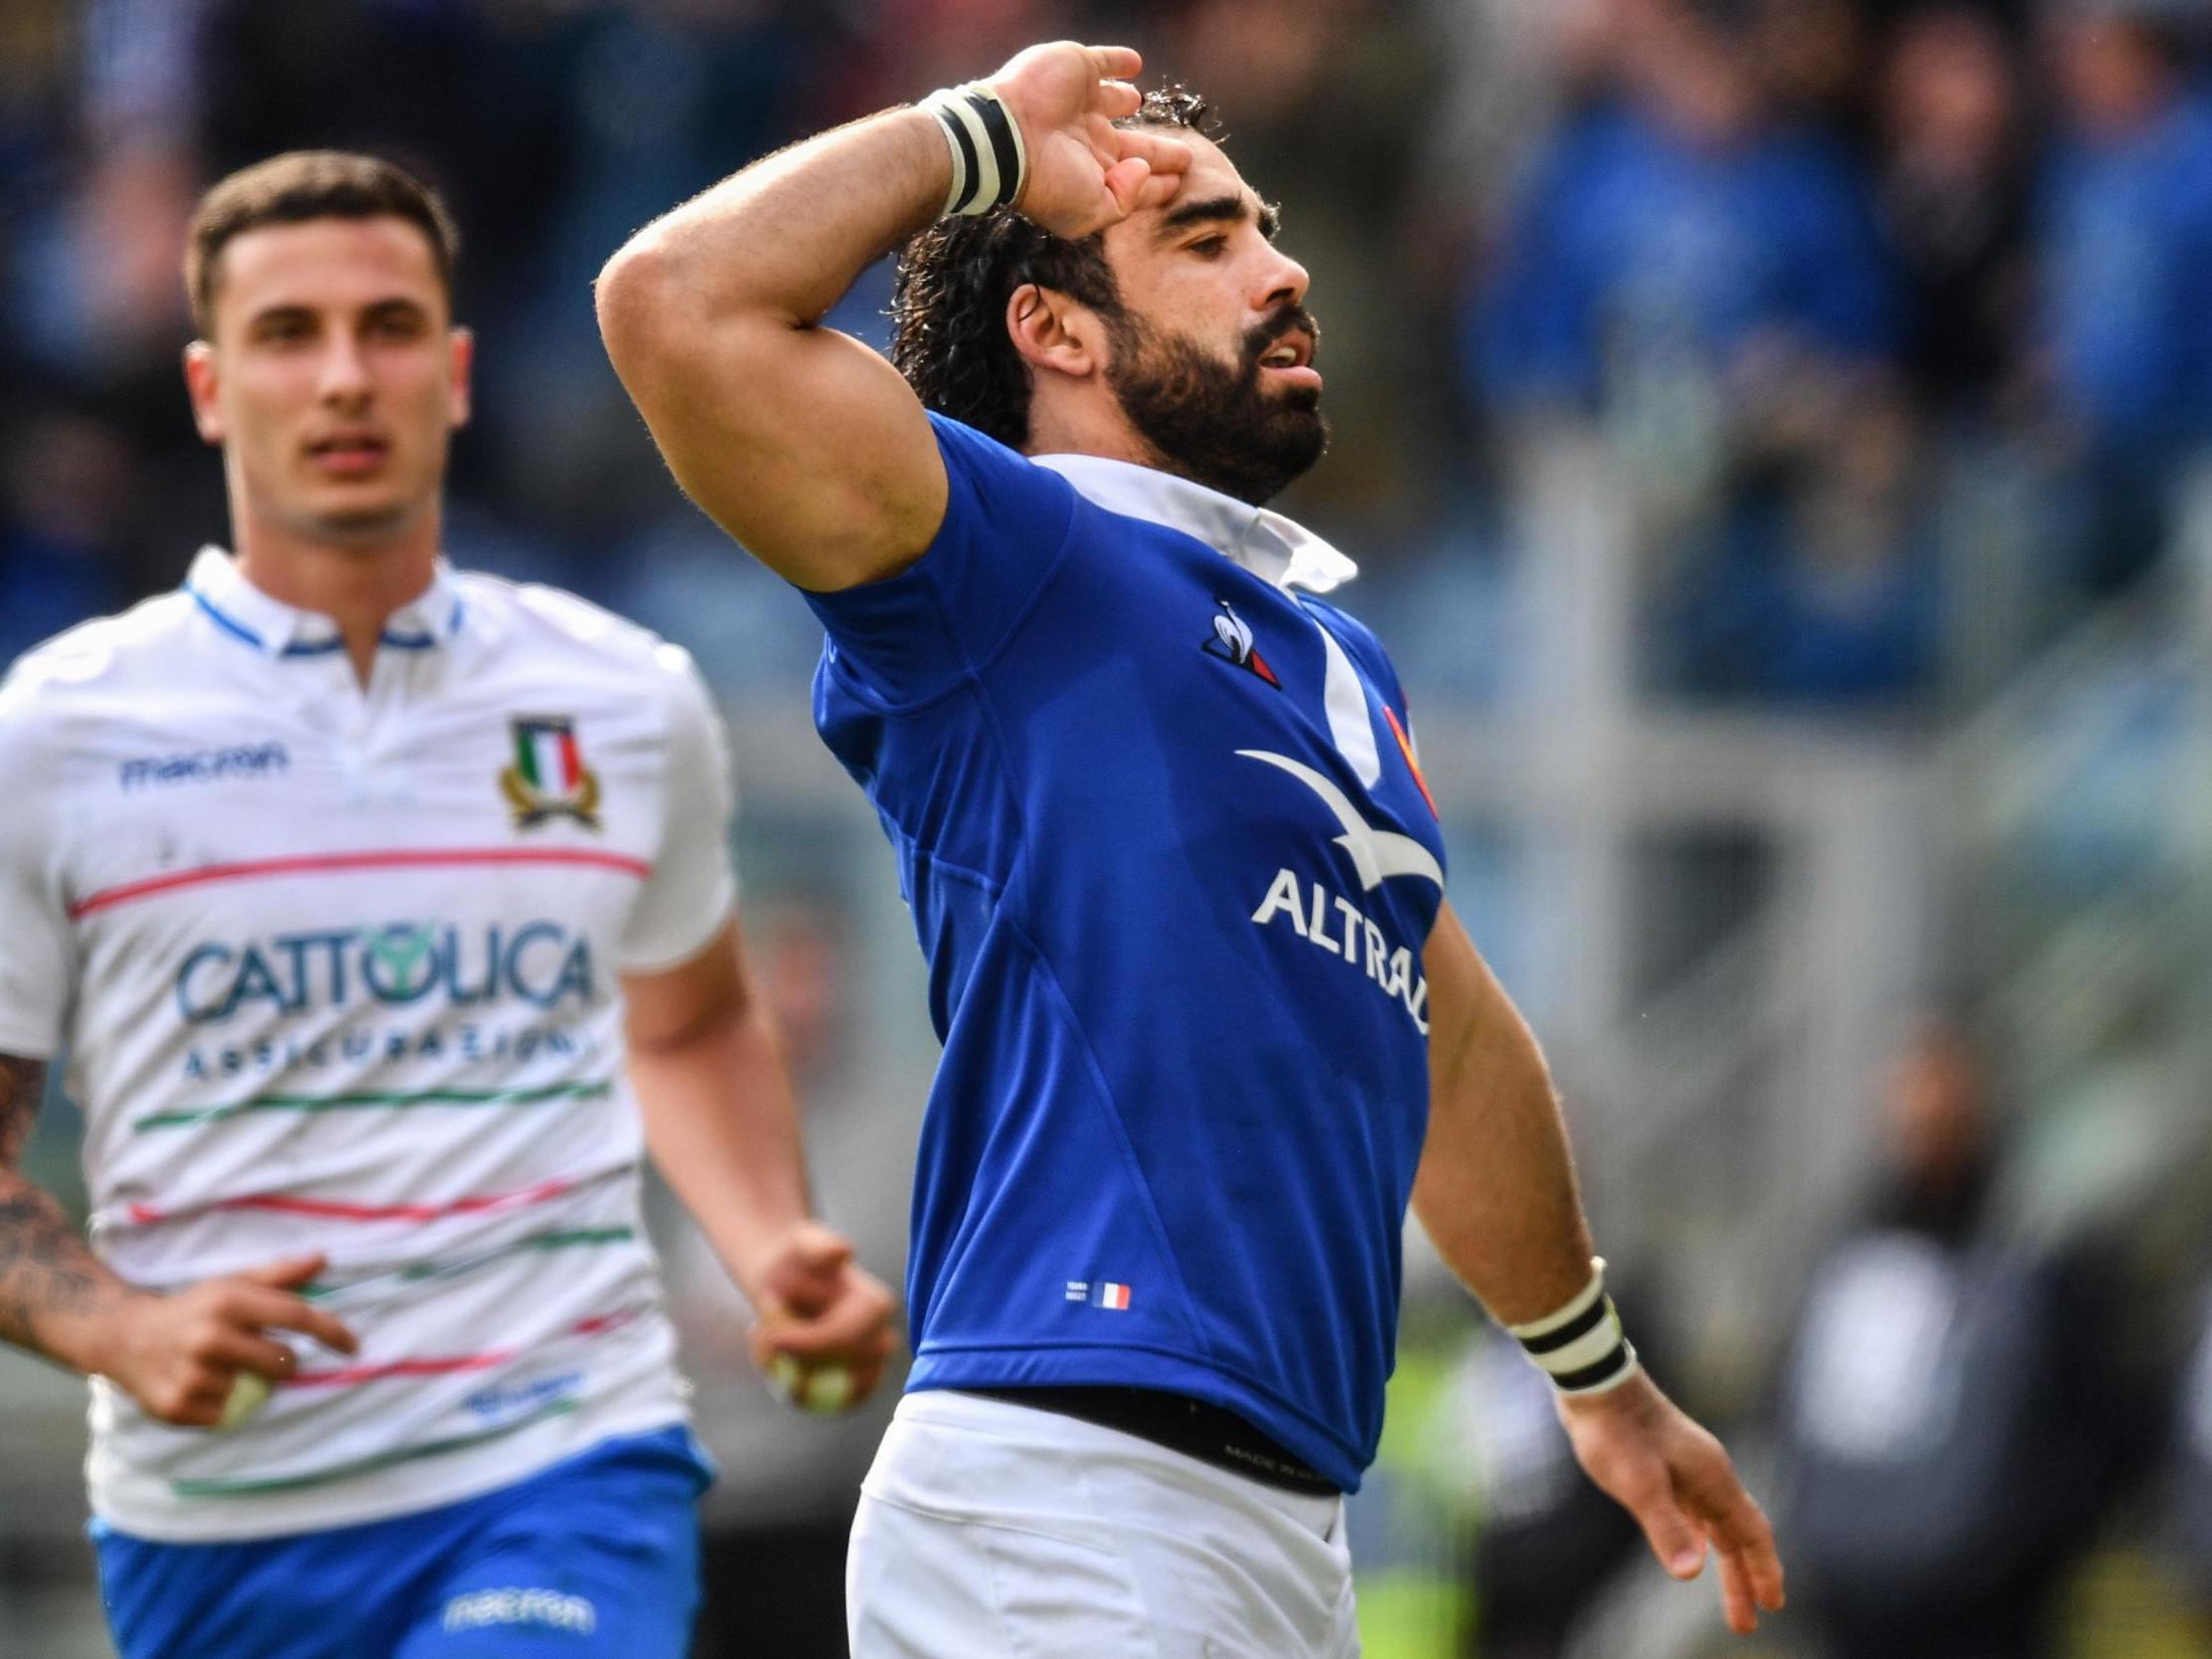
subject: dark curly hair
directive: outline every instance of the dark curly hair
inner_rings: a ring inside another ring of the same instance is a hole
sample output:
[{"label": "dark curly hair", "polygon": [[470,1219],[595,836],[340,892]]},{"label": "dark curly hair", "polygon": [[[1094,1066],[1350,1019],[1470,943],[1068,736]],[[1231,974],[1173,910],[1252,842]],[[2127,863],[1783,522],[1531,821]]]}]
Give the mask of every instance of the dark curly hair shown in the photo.
[{"label": "dark curly hair", "polygon": [[[1122,301],[1099,234],[1076,241],[1055,236],[1003,206],[983,216],[943,218],[908,242],[900,253],[891,307],[892,360],[927,406],[1018,450],[1028,437],[1031,386],[1029,371],[1003,324],[1007,298],[1026,283],[1062,293],[1111,320],[1124,314]],[[1179,84],[1148,92],[1139,110],[1116,125],[1162,125],[1216,137],[1219,132],[1210,104]]]}]

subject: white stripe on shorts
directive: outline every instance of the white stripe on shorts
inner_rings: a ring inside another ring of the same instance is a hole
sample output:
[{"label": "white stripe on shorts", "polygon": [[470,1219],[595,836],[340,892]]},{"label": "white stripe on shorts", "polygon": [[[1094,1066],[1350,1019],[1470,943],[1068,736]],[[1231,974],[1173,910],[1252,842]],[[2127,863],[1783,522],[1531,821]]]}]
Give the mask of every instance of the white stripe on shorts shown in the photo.
[{"label": "white stripe on shorts", "polygon": [[852,1659],[1028,1659],[1039,1654],[1128,1659],[1355,1659],[1359,1651],[1343,1500],[1289,1494],[1113,1429],[1003,1401],[945,1391],[924,1391],[903,1398],[863,1487],[846,1569]]}]

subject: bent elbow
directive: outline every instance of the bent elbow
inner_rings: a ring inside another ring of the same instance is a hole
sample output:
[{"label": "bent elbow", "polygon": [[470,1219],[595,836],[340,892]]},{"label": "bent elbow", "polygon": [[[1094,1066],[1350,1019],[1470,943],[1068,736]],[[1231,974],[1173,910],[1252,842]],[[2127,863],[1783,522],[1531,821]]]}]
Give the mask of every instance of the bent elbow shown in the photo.
[{"label": "bent elbow", "polygon": [[651,361],[680,330],[680,281],[654,227],[648,227],[627,241],[603,266],[594,285],[594,308],[601,338],[617,370],[627,379],[631,368]]}]

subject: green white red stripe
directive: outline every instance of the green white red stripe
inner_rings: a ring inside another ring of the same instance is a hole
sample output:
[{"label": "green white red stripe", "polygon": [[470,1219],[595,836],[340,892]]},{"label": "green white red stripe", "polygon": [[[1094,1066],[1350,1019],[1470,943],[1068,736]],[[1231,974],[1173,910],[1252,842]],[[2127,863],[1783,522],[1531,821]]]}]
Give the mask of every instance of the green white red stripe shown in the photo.
[{"label": "green white red stripe", "polygon": [[185,1499],[240,1497],[303,1490],[364,1475],[384,1468],[473,1448],[505,1437],[549,1419],[573,1413],[582,1403],[575,1395],[558,1395],[542,1406],[507,1423],[476,1433],[448,1437],[397,1448],[313,1472],[261,1479],[184,1479],[169,1482],[172,1495]]},{"label": "green white red stripe", "polygon": [[126,1213],[132,1223],[146,1227],[174,1220],[184,1215],[212,1211],[260,1211],[350,1222],[403,1221],[431,1221],[459,1215],[477,1215],[531,1207],[556,1199],[574,1189],[577,1183],[565,1178],[553,1178],[514,1192],[468,1196],[439,1203],[369,1204],[302,1197],[286,1194],[252,1194],[217,1200],[185,1210],[166,1211],[144,1203],[131,1203]]},{"label": "green white red stripe", "polygon": [[378,1092],[316,1096],[264,1096],[216,1106],[165,1111],[134,1120],[129,1126],[134,1133],[220,1122],[245,1115],[267,1112],[313,1114],[347,1111],[398,1110],[427,1107],[524,1107],[610,1096],[613,1086],[612,1079],[596,1079],[515,1089],[480,1091],[437,1089],[409,1092]]},{"label": "green white red stripe", "polygon": [[[415,1357],[327,1369],[299,1371],[282,1383],[287,1388],[340,1387],[393,1379],[416,1379],[499,1368],[527,1357],[528,1348],[486,1349],[460,1355]],[[629,1308],[575,1322],[564,1335],[592,1339],[612,1333],[632,1323],[645,1310]]]},{"label": "green white red stripe", "polygon": [[497,865],[584,866],[605,869],[642,880],[652,873],[648,861],[593,847],[500,847],[383,849],[227,862],[171,872],[102,889],[69,905],[67,915],[74,920],[133,902],[196,886],[299,875],[330,875],[374,870],[449,868]]}]

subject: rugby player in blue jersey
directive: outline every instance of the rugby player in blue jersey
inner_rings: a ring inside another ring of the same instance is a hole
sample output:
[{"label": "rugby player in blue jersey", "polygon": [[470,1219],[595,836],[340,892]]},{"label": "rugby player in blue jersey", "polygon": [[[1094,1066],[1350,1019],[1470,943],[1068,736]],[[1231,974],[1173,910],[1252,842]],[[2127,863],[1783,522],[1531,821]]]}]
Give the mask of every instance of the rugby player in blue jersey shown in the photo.
[{"label": "rugby player in blue jersey", "polygon": [[[958,1659],[981,1652],[1342,1656],[1358,1651],[1341,1503],[1374,1455],[1397,1332],[1401,1223],[1410,1200],[1451,1267],[1551,1375],[1583,1466],[1637,1515],[1662,1564],[1688,1578],[1715,1553],[1728,1623],[1745,1631],[1783,1596],[1770,1530],[1719,1447],[1642,1373],[1602,1286],[1544,1061],[1443,900],[1442,845],[1395,670],[1368,631],[1318,595],[1352,572],[1349,559],[1261,504],[1320,457],[1325,441],[1305,272],[1274,245],[1276,218],[1208,136],[1196,99],[1133,91],[1137,54],[1065,43],[1030,48],[994,77],[812,139],[747,169],[638,234],[601,275],[597,302],[608,350],[683,487],[751,551],[801,589],[829,635],[814,685],[817,726],[881,814],[926,954],[943,1054],[920,1144],[909,1288],[916,1355],[908,1392],[867,1483],[847,1572],[855,1654]],[[869,261],[903,244],[894,365],[819,322]]]}]

